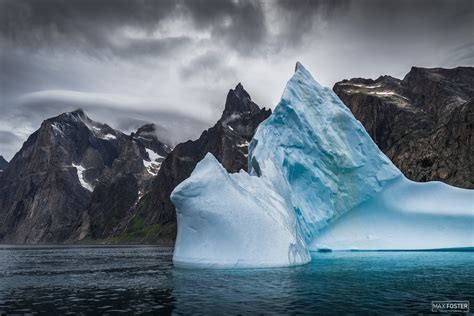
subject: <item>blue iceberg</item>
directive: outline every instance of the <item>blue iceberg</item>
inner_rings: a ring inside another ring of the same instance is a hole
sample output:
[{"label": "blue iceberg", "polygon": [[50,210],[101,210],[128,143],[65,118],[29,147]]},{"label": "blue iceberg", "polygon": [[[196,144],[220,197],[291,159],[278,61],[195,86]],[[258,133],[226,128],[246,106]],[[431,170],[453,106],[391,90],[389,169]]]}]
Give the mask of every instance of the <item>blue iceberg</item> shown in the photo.
[{"label": "blue iceberg", "polygon": [[250,176],[245,172],[228,174],[212,154],[208,153],[196,167],[191,176],[180,184],[172,193],[171,198],[177,210],[178,231],[173,260],[176,266],[218,267],[271,267],[299,265],[310,261],[309,251],[299,232],[298,224],[293,213],[288,211],[291,207],[286,200],[260,178]]},{"label": "blue iceberg", "polygon": [[249,147],[249,173],[229,174],[210,153],[197,165],[191,176],[176,187],[170,198],[177,208],[178,230],[174,258],[175,265],[205,267],[273,267],[303,264],[310,261],[309,251],[321,249],[345,250],[350,249],[371,250],[457,248],[474,246],[474,191],[455,188],[439,182],[415,183],[407,179],[378,148],[362,126],[332,90],[319,85],[301,64],[297,63],[295,73],[286,86],[282,97],[273,114],[260,125]]}]

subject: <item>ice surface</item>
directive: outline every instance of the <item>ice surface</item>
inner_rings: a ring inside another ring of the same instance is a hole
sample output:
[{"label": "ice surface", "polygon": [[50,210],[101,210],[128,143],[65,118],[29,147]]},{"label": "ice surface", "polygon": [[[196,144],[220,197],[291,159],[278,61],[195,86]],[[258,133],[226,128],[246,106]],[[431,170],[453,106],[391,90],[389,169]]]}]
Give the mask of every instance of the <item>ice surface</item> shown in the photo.
[{"label": "ice surface", "polygon": [[472,190],[457,189],[441,183],[417,183],[407,180],[375,144],[360,123],[332,91],[319,85],[302,65],[297,64],[295,73],[288,83],[282,97],[273,114],[261,124],[249,146],[249,173],[230,174],[209,154],[197,166],[191,176],[175,188],[170,198],[177,208],[178,230],[174,256],[175,264],[183,266],[238,267],[270,267],[302,264],[309,261],[308,249],[315,250],[319,248],[372,250],[379,249],[423,249],[474,247],[474,195]]},{"label": "ice surface", "polygon": [[175,188],[170,198],[177,208],[178,231],[173,258],[175,265],[182,266],[215,267],[225,268],[232,267],[273,267],[303,264],[311,261],[306,245],[299,235],[296,219],[289,209],[286,201],[259,178],[250,176],[245,172],[229,174],[209,152],[202,161],[198,163],[191,176]]},{"label": "ice surface", "polygon": [[327,224],[354,207],[376,195],[390,179],[401,176],[401,173],[379,149],[362,126],[332,90],[321,87],[301,64],[297,64],[296,72],[288,83],[281,100],[270,117],[260,125],[249,147],[249,172],[267,178],[273,183],[276,190],[289,201],[301,225],[305,241],[311,242],[320,229],[324,228]]},{"label": "ice surface", "polygon": [[364,250],[403,250],[426,249],[440,249],[470,247],[474,247],[474,198],[472,190],[456,188],[440,182],[418,183],[409,180],[404,177],[399,177],[385,187],[382,192],[372,199],[356,207],[331,225],[322,230],[310,245],[310,250],[324,249],[343,250],[355,249]]}]

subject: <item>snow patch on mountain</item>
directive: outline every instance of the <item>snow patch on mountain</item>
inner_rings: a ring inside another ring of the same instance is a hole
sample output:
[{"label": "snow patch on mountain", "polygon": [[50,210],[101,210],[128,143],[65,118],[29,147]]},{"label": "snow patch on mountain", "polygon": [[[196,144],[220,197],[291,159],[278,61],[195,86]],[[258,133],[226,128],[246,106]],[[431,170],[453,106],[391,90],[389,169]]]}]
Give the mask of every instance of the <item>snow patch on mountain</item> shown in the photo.
[{"label": "snow patch on mountain", "polygon": [[117,139],[117,138],[116,136],[109,133],[107,134],[102,137],[103,139],[112,140]]},{"label": "snow patch on mountain", "polygon": [[53,133],[57,136],[64,136],[64,132],[62,130],[60,126],[57,122],[53,122],[55,123],[51,124],[51,129],[52,127]]},{"label": "snow patch on mountain", "polygon": [[382,86],[381,84],[373,85],[356,84],[354,83],[341,83],[341,85],[352,86],[360,88],[371,89],[376,89],[381,87]]},{"label": "snow patch on mountain", "polygon": [[75,164],[72,164],[73,167],[76,168],[79,181],[82,187],[83,187],[89,191],[91,192],[93,191],[93,187],[85,180],[84,173],[87,170],[83,166]]},{"label": "snow patch on mountain", "polygon": [[244,148],[249,146],[249,142],[248,141],[244,141],[243,143],[235,145],[238,147],[243,148]]},{"label": "snow patch on mountain", "polygon": [[165,157],[162,156],[158,154],[152,150],[148,148],[145,148],[146,151],[148,155],[150,161],[144,160],[143,159],[143,163],[147,170],[149,174],[153,175],[153,176],[157,175],[163,161]]}]

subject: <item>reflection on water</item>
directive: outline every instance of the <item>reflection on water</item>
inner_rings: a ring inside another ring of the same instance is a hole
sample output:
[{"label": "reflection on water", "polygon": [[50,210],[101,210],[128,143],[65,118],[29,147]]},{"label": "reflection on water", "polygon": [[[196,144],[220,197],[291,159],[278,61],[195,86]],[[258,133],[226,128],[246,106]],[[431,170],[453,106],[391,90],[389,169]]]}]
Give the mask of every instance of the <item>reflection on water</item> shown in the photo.
[{"label": "reflection on water", "polygon": [[357,312],[367,314],[380,313],[430,313],[432,300],[458,299],[474,301],[474,252],[361,252],[321,253],[313,254],[313,262],[304,266],[276,269],[246,270],[198,270],[174,269],[171,262],[172,249],[168,247],[1,247],[0,252],[0,313],[26,313],[35,312],[48,315],[74,313],[90,314],[119,313],[182,314],[250,314],[259,313],[286,314],[290,313],[305,314],[319,313],[330,314]]}]

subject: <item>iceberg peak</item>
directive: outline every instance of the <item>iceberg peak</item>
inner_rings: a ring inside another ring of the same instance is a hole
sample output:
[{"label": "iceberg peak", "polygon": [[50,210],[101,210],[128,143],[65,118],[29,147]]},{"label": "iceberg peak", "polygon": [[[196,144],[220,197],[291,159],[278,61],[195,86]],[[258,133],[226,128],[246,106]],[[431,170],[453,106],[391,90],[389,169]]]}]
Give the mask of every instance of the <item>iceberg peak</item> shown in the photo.
[{"label": "iceberg peak", "polygon": [[309,75],[311,77],[310,73],[309,72],[304,66],[301,62],[297,61],[295,65],[295,73],[300,72],[305,73]]},{"label": "iceberg peak", "polygon": [[299,70],[297,69],[304,68],[302,64],[298,61],[297,61],[295,65],[295,72]]},{"label": "iceberg peak", "polygon": [[249,160],[249,173],[265,177],[282,191],[279,193],[285,196],[288,191],[293,192],[288,197],[299,219],[305,240],[309,242],[314,238],[318,231],[352,208],[370,198],[382,189],[385,182],[400,176],[400,172],[379,149],[362,126],[337,96],[329,89],[322,87],[301,64],[297,64],[297,70],[286,86],[281,100],[270,117],[260,125],[250,145]]}]

